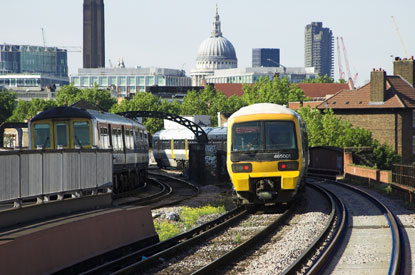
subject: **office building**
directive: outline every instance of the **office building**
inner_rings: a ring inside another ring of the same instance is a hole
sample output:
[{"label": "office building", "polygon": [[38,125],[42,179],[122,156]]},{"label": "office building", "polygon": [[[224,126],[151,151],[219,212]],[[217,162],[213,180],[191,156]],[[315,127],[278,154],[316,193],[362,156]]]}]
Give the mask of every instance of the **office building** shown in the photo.
[{"label": "office building", "polygon": [[150,67],[152,68],[143,68],[139,67],[135,68],[116,67],[114,68],[82,68],[78,69],[78,74],[70,76],[72,82],[76,88],[88,88],[93,87],[97,84],[100,89],[108,89],[115,90],[117,97],[130,97],[139,92],[145,92],[147,87],[152,86],[191,86],[191,78],[186,76],[183,70]]},{"label": "office building", "polygon": [[101,68],[105,67],[105,48],[104,15],[104,5],[103,0],[84,0],[83,9],[83,68]]},{"label": "office building", "polygon": [[279,67],[280,65],[280,49],[276,48],[255,48],[253,49],[252,50],[252,67]]},{"label": "office building", "polygon": [[205,77],[205,84],[224,83],[242,83],[249,84],[257,82],[261,77],[267,77],[272,80],[275,77],[283,78],[287,77],[290,82],[294,83],[298,83],[303,81],[306,79],[312,79],[316,77],[316,75],[313,70],[313,68],[293,67],[285,67],[282,66],[278,67],[266,67],[244,68],[224,69],[220,70],[216,70],[210,75]]},{"label": "office building", "polygon": [[334,76],[333,59],[334,58],[333,51],[333,36],[332,31],[328,28],[323,28],[322,22],[313,22],[305,27],[305,39],[304,43],[305,55],[305,67],[314,67],[316,73],[322,76],[326,75],[332,77]]},{"label": "office building", "polygon": [[22,73],[31,74],[46,74],[61,78],[68,78],[67,50],[54,47],[48,47],[24,45],[18,45],[4,44],[0,46],[0,75],[9,74],[18,74]]}]

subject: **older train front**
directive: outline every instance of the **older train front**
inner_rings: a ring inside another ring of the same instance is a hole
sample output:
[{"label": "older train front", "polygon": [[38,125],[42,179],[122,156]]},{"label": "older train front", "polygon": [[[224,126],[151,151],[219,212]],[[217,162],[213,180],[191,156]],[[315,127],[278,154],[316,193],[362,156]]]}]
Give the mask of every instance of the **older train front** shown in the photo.
[{"label": "older train front", "polygon": [[308,159],[307,134],[305,124],[297,114],[291,110],[280,105],[265,103],[252,105],[242,108],[231,116],[228,121],[227,154],[227,168],[239,201],[243,203],[251,203],[258,204],[290,202],[304,187],[303,176],[307,167]]}]

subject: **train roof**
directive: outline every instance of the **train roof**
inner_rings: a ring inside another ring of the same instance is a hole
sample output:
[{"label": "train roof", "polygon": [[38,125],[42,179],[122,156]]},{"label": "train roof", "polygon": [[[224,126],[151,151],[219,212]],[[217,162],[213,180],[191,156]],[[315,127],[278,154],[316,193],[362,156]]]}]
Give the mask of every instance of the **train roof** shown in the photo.
[{"label": "train roof", "polygon": [[[153,136],[154,139],[168,140],[173,139],[181,139],[196,140],[196,138],[194,134],[190,129],[184,128],[181,128],[177,129],[169,129],[161,130],[155,133]],[[202,127],[203,131],[204,130],[208,137],[208,139],[211,139],[226,138],[227,132],[227,127]]]},{"label": "train roof", "polygon": [[31,122],[35,121],[40,120],[55,118],[81,118],[96,119],[99,121],[107,121],[112,123],[125,124],[130,124],[139,125],[144,128],[145,127],[137,122],[124,117],[119,115],[114,114],[96,110],[79,108],[75,107],[62,106],[60,107],[56,107],[48,109],[40,113],[31,119]]},{"label": "train roof", "polygon": [[258,104],[254,104],[244,107],[243,107],[231,115],[229,119],[231,119],[235,117],[248,115],[259,114],[286,114],[293,115],[297,117],[298,117],[298,114],[292,110],[284,106],[276,104],[268,103],[256,103]]}]

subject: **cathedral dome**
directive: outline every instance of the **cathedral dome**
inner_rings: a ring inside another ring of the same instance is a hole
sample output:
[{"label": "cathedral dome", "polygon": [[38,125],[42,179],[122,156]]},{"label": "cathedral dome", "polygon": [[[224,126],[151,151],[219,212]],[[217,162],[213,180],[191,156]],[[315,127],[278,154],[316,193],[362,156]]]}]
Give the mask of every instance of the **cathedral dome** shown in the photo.
[{"label": "cathedral dome", "polygon": [[237,60],[236,57],[235,50],[232,44],[229,40],[222,36],[216,37],[210,37],[204,40],[201,44],[198,51],[197,61],[202,60],[206,60],[211,61],[216,60],[221,61],[227,59]]},{"label": "cathedral dome", "polygon": [[196,69],[209,69],[211,70],[220,69],[237,68],[237,60],[235,50],[232,44],[229,40],[222,36],[220,19],[219,18],[218,10],[216,7],[216,14],[214,18],[213,26],[213,30],[210,37],[204,40],[201,44],[199,48],[198,53],[196,60]]}]

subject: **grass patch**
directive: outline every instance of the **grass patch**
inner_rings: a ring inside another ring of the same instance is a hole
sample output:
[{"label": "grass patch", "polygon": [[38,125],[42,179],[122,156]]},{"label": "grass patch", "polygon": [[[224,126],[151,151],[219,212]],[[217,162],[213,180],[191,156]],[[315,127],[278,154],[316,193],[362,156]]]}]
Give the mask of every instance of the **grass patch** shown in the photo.
[{"label": "grass patch", "polygon": [[154,221],[155,229],[159,236],[160,241],[164,241],[196,226],[199,219],[202,217],[215,214],[222,214],[226,211],[224,206],[216,206],[206,205],[208,206],[198,207],[199,208],[184,207],[181,209],[179,214],[180,218],[179,222],[167,221]]}]

